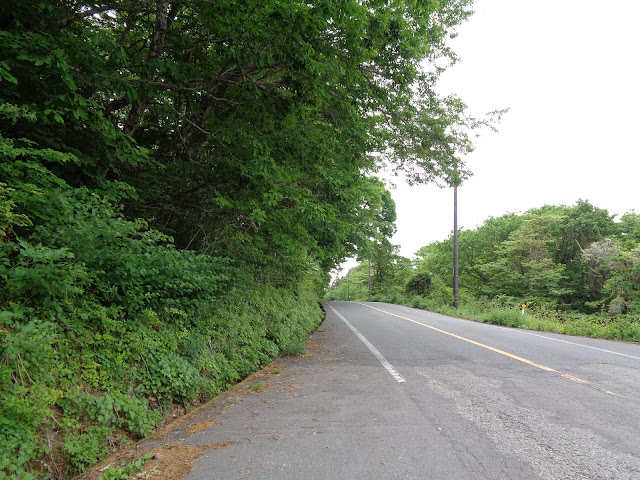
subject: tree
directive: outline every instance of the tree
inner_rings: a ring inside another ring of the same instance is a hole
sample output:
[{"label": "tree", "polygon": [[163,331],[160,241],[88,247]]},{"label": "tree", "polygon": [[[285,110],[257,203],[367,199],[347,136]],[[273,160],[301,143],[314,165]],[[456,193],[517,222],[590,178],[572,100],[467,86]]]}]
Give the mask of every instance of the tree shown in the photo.
[{"label": "tree", "polygon": [[419,273],[412,278],[407,284],[407,293],[409,294],[426,295],[429,291],[431,283],[431,277],[426,273]]},{"label": "tree", "polygon": [[630,251],[624,250],[619,241],[606,239],[593,243],[581,253],[589,273],[588,277],[591,297],[591,305],[605,309],[611,314],[637,313],[640,309],[640,248]]},{"label": "tree", "polygon": [[585,304],[589,296],[587,289],[587,273],[581,260],[581,250],[592,243],[608,236],[613,232],[614,227],[613,216],[609,214],[607,210],[596,208],[587,201],[579,199],[574,206],[545,206],[539,209],[532,210],[528,213],[559,215],[565,220],[556,224],[554,228],[549,232],[552,238],[550,245],[551,255],[555,263],[564,265],[565,269],[561,285],[567,292],[562,298],[563,303],[577,310],[588,310]]},{"label": "tree", "polygon": [[54,172],[72,184],[108,189],[115,199],[126,199],[127,215],[154,219],[154,225],[173,236],[178,246],[240,257],[267,265],[300,251],[327,269],[357,249],[361,190],[368,175],[386,159],[418,181],[446,180],[460,163],[455,154],[472,148],[462,126],[475,127],[459,99],[438,97],[433,90],[439,69],[424,73],[420,62],[456,58],[445,44],[454,27],[470,15],[469,0],[443,2],[415,1],[392,4],[376,1],[314,2],[229,2],[147,0],[140,2],[94,2],[89,8],[70,0],[56,3],[24,2],[3,19],[7,34],[2,38],[3,74],[11,83],[3,92],[3,101],[11,106],[9,137],[13,142],[34,141],[41,147],[75,155],[75,162],[56,167]]},{"label": "tree", "polygon": [[627,250],[634,250],[640,243],[640,215],[632,212],[628,212],[621,216],[619,223],[613,225],[613,229],[617,238],[618,238],[621,243],[621,247]]},{"label": "tree", "polygon": [[[486,273],[482,270],[482,266],[497,260],[499,256],[499,247],[502,242],[508,239],[509,235],[521,225],[522,217],[515,214],[507,214],[500,217],[486,219],[481,226],[474,230],[463,230],[459,232],[459,271],[460,285],[472,290],[480,291],[489,284],[490,280]],[[438,276],[450,286],[452,282],[452,236],[446,240],[430,244],[421,248],[416,254],[419,258],[418,263],[418,269]]]},{"label": "tree", "polygon": [[550,247],[553,242],[550,232],[556,224],[563,221],[562,217],[551,215],[528,214],[521,226],[509,234],[508,239],[502,242],[498,249],[498,259],[483,265],[481,270],[491,279],[486,291],[496,294],[503,294],[519,298],[538,297],[557,302],[566,291],[561,285],[564,268],[563,264],[556,264],[551,256]]}]

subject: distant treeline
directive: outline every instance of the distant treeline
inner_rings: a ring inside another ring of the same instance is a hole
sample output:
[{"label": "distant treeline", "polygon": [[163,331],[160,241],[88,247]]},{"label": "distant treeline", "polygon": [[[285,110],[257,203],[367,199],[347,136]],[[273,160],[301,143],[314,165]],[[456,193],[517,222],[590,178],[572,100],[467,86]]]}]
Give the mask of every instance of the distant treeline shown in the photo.
[{"label": "distant treeline", "polygon": [[[635,340],[640,341],[640,215],[632,212],[617,217],[580,199],[574,206],[546,206],[528,211],[523,214],[510,214],[486,220],[478,229],[459,231],[459,280],[462,311],[468,307],[480,314],[496,307],[507,307],[520,310],[520,304],[527,304],[528,312],[544,317],[569,320],[579,314],[595,315],[598,321],[606,323],[618,318],[637,323],[632,329],[638,333]],[[418,295],[429,301],[429,308],[449,310],[452,302],[453,238],[432,243],[421,248],[412,262],[389,251],[387,255],[372,258],[374,273],[372,287],[373,298],[425,305],[416,299],[411,300],[407,297]],[[364,299],[367,295],[368,266],[363,262],[329,290],[326,296],[346,298],[348,289],[352,298]]]}]

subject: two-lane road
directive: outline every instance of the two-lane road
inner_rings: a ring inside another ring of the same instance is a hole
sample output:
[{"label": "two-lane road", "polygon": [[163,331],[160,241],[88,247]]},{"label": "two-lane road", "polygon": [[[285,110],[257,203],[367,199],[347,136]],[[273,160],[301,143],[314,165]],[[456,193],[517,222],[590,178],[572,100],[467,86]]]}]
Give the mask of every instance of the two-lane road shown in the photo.
[{"label": "two-lane road", "polygon": [[610,479],[640,480],[640,345],[564,336],[491,326],[400,306],[378,303],[328,302],[326,323],[311,337],[312,356],[287,360],[282,373],[263,394],[249,396],[216,417],[220,423],[184,441],[191,445],[231,445],[223,449],[210,449],[197,464],[189,480],[252,478],[285,479],[376,479],[395,478],[460,480]]},{"label": "two-lane road", "polygon": [[455,448],[465,451],[486,468],[490,478],[507,478],[502,465],[491,462],[492,452],[506,454],[520,460],[541,478],[581,478],[640,479],[640,346],[624,343],[562,336],[486,325],[389,304],[332,303],[330,309],[368,340],[406,382],[405,391],[423,410],[432,410],[443,423]]}]

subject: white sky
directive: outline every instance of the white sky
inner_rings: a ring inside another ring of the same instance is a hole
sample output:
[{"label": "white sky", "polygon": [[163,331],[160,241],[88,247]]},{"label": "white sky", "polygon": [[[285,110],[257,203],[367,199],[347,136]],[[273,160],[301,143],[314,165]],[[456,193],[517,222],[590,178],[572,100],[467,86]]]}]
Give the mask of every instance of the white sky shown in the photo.
[{"label": "white sky", "polygon": [[[546,0],[535,2],[519,0],[476,0],[474,16],[459,28],[459,36],[450,43],[462,60],[442,76],[439,89],[440,94],[455,93],[467,104],[471,113],[477,116],[494,109],[509,108],[496,133],[485,131],[475,141],[476,151],[466,157],[467,167],[475,174],[458,189],[459,228],[474,229],[490,216],[497,217],[509,212],[521,212],[547,204],[572,206],[579,199],[587,200],[597,207],[619,214],[640,208],[640,155],[638,145],[640,134],[640,1]],[[391,191],[396,203],[398,232],[392,239],[404,256],[413,257],[419,248],[433,241],[447,239],[453,228],[453,192],[430,185],[410,187],[399,182]],[[356,265],[352,260],[346,268]]]}]

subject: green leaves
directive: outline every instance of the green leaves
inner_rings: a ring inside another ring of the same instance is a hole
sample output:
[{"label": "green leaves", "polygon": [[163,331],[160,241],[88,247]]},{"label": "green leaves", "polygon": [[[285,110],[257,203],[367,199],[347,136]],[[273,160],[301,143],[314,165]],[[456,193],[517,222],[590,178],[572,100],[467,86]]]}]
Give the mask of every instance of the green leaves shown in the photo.
[{"label": "green leaves", "polygon": [[6,61],[0,61],[0,77],[4,80],[14,84],[18,84],[18,80],[14,76],[9,73],[11,69],[9,65]]},{"label": "green leaves", "polygon": [[524,219],[520,227],[510,233],[509,238],[500,245],[498,259],[481,267],[481,271],[492,279],[493,288],[504,294],[518,298],[526,298],[530,296],[546,298],[558,301],[561,295],[569,293],[560,286],[563,276],[564,266],[555,263],[551,257],[550,246],[553,241],[550,232],[554,223],[562,223],[563,217],[548,215],[531,215]]},{"label": "green leaves", "polygon": [[[640,285],[637,277],[638,237],[635,233],[635,214],[626,214],[619,223],[605,210],[597,208],[582,199],[573,206],[545,206],[520,215],[512,214],[486,220],[482,226],[474,230],[459,232],[460,284],[477,294],[491,298],[506,295],[519,301],[534,298],[543,303],[554,304],[569,311],[587,312],[634,313],[638,310],[637,295]],[[435,242],[420,249],[418,269],[438,276],[451,285],[452,240]]]},{"label": "green leaves", "polygon": [[71,472],[75,474],[82,472],[99,461],[107,457],[110,453],[109,442],[109,437],[114,433],[113,429],[106,427],[90,426],[83,432],[74,436],[70,434],[65,436],[65,442],[62,448],[62,452],[66,455]]},{"label": "green leaves", "polygon": [[14,301],[26,298],[32,301],[46,301],[78,295],[83,292],[82,286],[88,282],[88,271],[81,265],[74,265],[74,255],[66,248],[55,249],[49,248],[40,244],[33,246],[24,243],[18,254],[17,262],[7,274],[6,279],[6,292],[1,296],[10,301]]},{"label": "green leaves", "polygon": [[631,313],[637,315],[640,310],[640,247],[636,244],[635,250],[627,251],[621,247],[621,241],[627,241],[624,235],[620,240],[603,239],[597,242],[593,242],[588,248],[582,251],[582,258],[588,269],[588,283],[592,297],[592,305],[606,310],[611,314],[624,314]]}]

